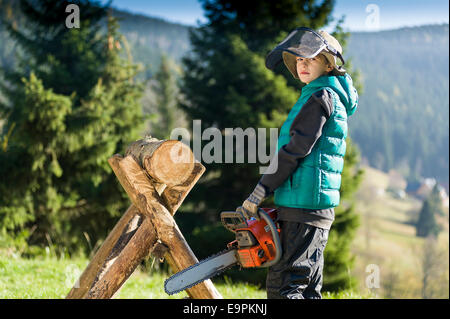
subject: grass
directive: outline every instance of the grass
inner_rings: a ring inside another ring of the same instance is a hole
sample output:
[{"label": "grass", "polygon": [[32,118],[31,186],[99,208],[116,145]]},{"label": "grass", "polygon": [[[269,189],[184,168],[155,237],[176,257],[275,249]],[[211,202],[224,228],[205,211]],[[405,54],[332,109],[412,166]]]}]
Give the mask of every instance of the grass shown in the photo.
[{"label": "grass", "polygon": [[85,268],[86,262],[83,260],[57,260],[52,258],[28,259],[15,258],[0,256],[0,298],[7,299],[13,299],[17,298],[24,299],[40,298],[45,299],[64,298],[67,293],[70,289],[72,282],[74,271]]},{"label": "grass", "polygon": [[[389,186],[389,175],[369,167],[364,167],[365,173],[361,186],[357,193],[357,201],[356,206],[361,218],[361,225],[352,246],[353,253],[356,257],[355,266],[352,271],[359,283],[358,291],[363,292],[368,290],[365,286],[365,281],[367,277],[366,266],[372,264],[379,266],[381,288],[371,292],[387,298],[421,298],[421,290],[423,274],[421,268],[424,239],[416,236],[416,231],[412,222],[416,219],[422,204],[419,200],[408,196],[404,199],[396,199],[389,193],[383,191]],[[440,247],[448,252],[448,220],[439,237]],[[446,272],[448,278],[448,268],[438,270]]]},{"label": "grass", "polygon": [[377,295],[370,291],[363,293],[351,290],[347,291],[343,291],[335,293],[327,292],[322,293],[323,300],[324,299],[375,299],[379,298]]},{"label": "grass", "polygon": [[[46,258],[26,259],[18,257],[5,256],[0,254],[0,299],[64,299],[88,263],[87,259],[59,259],[51,257]],[[180,299],[188,297],[187,293],[183,292],[169,297],[163,290],[164,281],[168,276],[160,272],[146,273],[138,269],[130,277],[113,298],[120,299]],[[266,291],[256,286],[244,283],[235,283],[226,278],[224,282],[214,282],[215,287],[225,299],[266,299]],[[346,291],[337,293],[323,292],[324,299],[353,299],[374,298],[369,294],[362,295],[353,291]]]},{"label": "grass", "polygon": [[[0,299],[58,299],[65,298],[75,282],[88,263],[86,259],[70,259],[42,258],[31,259],[15,258],[0,255]],[[187,297],[187,293],[183,292],[169,297],[163,290],[164,280],[168,277],[160,272],[154,272],[150,274],[145,273],[138,269],[130,277],[113,298],[124,299],[179,299]],[[254,285],[242,283],[227,282],[214,284],[225,299],[261,299],[266,298],[265,292]]]}]

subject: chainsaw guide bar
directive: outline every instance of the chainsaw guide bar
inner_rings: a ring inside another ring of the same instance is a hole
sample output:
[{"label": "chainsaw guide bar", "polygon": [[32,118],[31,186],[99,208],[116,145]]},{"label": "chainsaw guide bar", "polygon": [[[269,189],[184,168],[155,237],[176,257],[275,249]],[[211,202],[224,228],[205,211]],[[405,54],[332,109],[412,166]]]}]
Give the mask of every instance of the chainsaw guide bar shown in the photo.
[{"label": "chainsaw guide bar", "polygon": [[227,249],[209,257],[173,275],[165,280],[164,287],[165,292],[169,295],[175,294],[199,284],[204,281],[220,274],[238,263],[235,249]]}]

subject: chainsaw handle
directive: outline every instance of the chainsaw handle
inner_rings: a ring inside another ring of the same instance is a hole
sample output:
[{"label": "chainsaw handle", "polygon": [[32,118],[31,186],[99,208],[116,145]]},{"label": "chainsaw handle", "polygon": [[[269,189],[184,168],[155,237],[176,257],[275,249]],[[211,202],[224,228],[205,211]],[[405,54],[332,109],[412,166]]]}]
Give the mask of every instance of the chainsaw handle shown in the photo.
[{"label": "chainsaw handle", "polygon": [[264,268],[272,266],[276,264],[281,259],[282,251],[281,241],[278,232],[277,228],[274,222],[270,216],[261,208],[258,208],[258,214],[265,220],[271,231],[272,235],[274,241],[276,254],[274,259],[266,262],[257,268]]},{"label": "chainsaw handle", "polygon": [[235,211],[223,211],[225,212],[221,212],[220,218],[223,225],[226,229],[232,232],[236,232],[236,229],[239,229],[248,227],[248,224],[245,218],[242,213]]}]

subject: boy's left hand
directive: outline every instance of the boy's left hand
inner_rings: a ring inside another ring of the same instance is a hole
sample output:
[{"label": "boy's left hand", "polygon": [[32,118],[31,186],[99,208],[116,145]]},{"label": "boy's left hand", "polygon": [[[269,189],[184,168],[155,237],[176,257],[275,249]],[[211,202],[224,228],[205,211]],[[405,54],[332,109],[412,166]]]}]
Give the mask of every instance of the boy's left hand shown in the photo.
[{"label": "boy's left hand", "polygon": [[267,196],[265,188],[262,184],[258,183],[253,191],[245,201],[242,205],[237,208],[236,211],[242,213],[246,219],[254,218],[258,220],[260,219],[258,212],[258,208],[259,206]]}]

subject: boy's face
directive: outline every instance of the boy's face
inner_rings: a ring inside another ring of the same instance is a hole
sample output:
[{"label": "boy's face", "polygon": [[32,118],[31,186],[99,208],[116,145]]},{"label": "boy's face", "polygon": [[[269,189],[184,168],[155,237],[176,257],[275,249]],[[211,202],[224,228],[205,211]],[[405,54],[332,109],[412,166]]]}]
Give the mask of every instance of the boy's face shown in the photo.
[{"label": "boy's face", "polygon": [[299,77],[300,81],[307,84],[321,76],[326,74],[334,68],[327,62],[326,57],[320,54],[313,58],[306,58],[296,57],[297,63],[297,73]]}]

